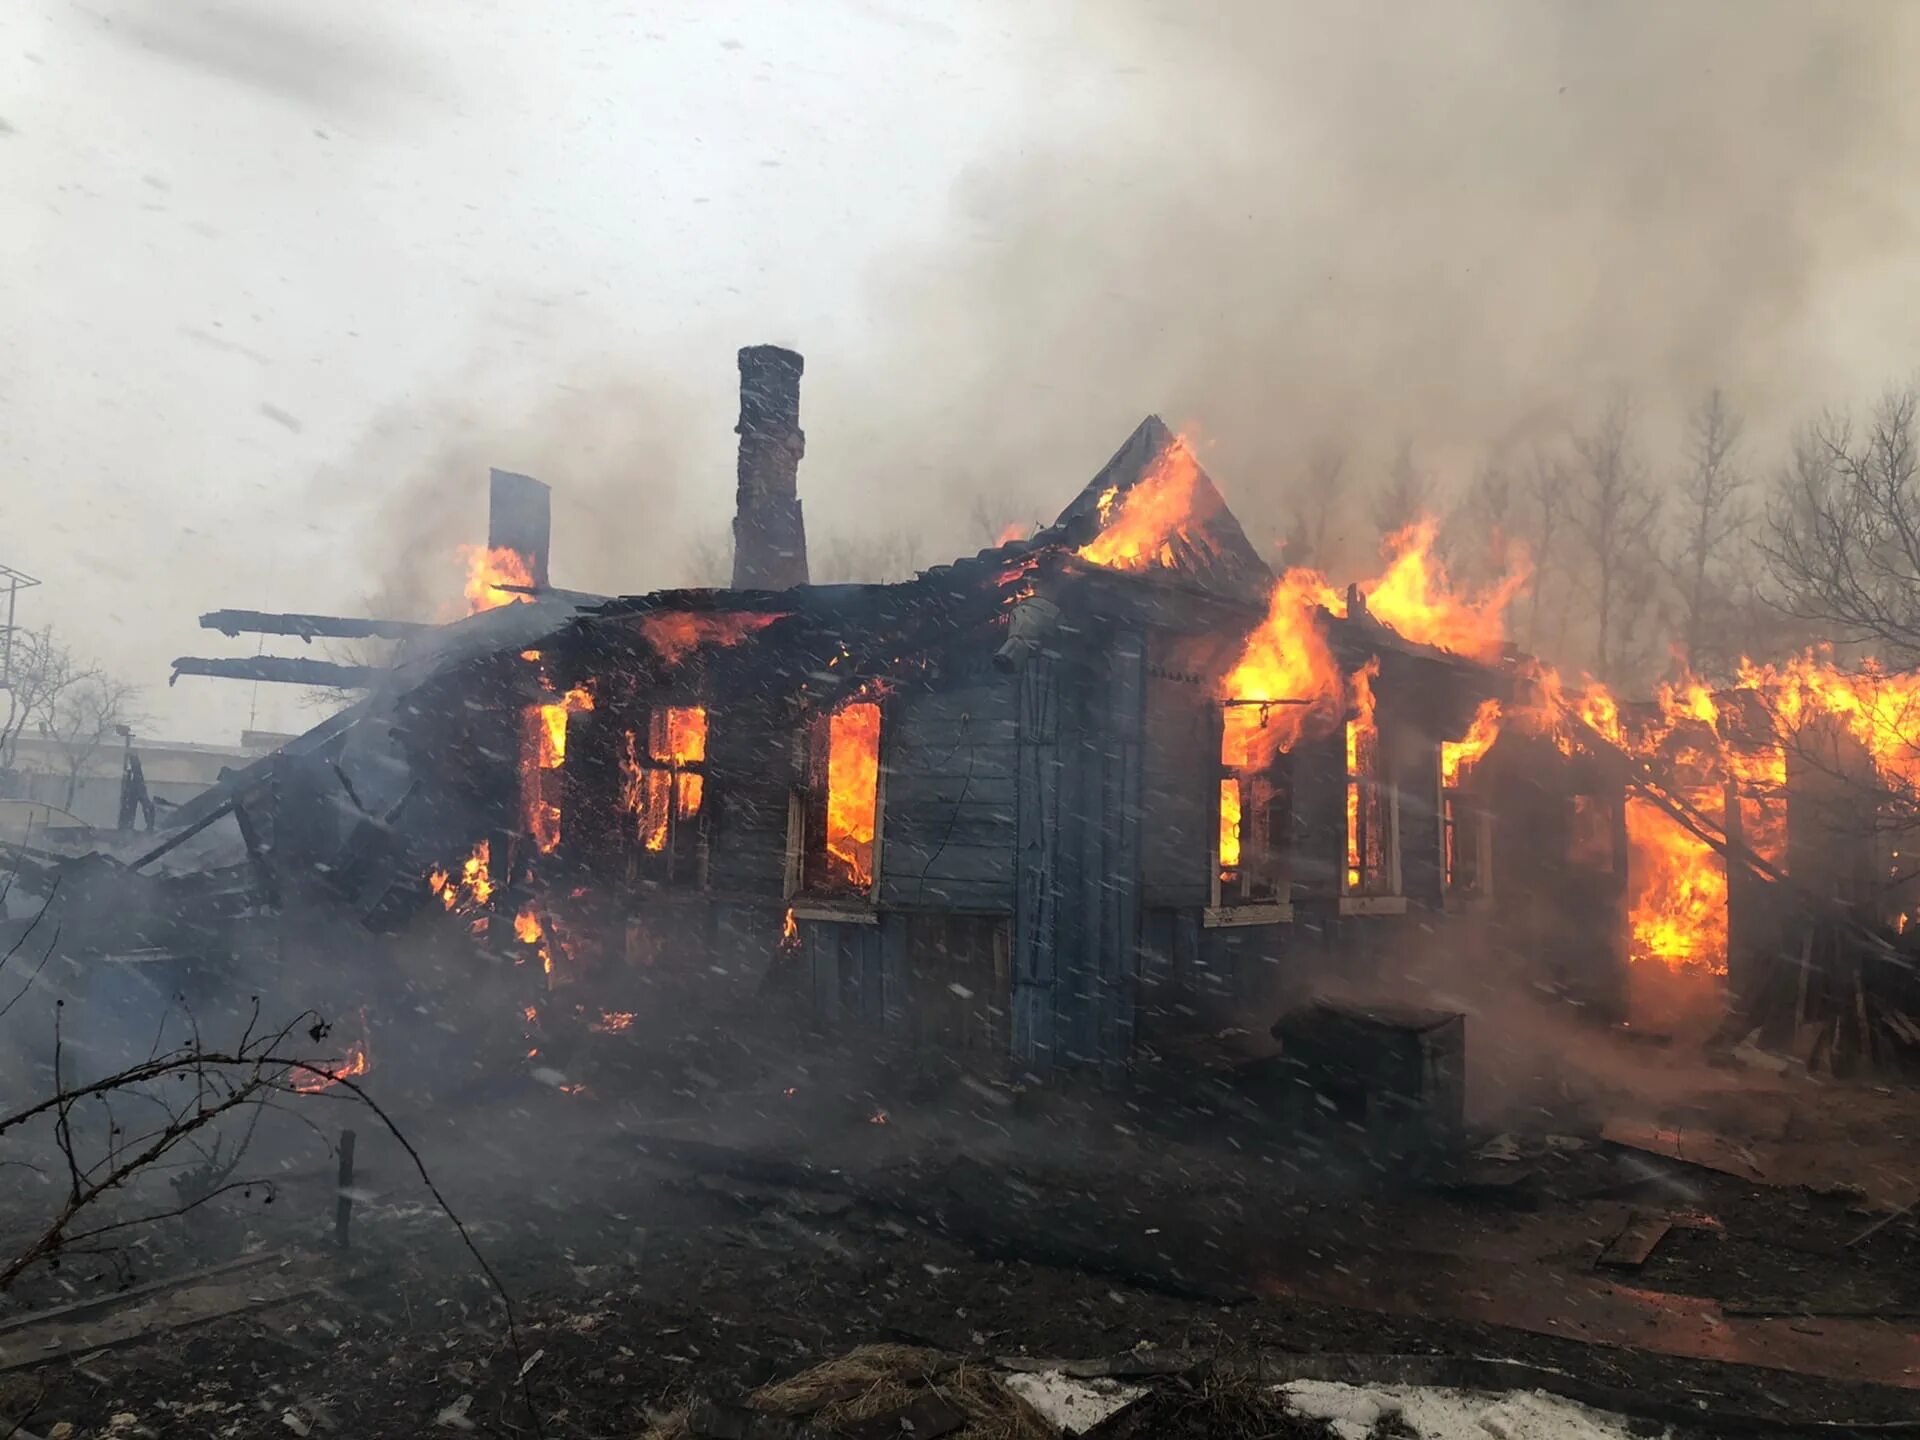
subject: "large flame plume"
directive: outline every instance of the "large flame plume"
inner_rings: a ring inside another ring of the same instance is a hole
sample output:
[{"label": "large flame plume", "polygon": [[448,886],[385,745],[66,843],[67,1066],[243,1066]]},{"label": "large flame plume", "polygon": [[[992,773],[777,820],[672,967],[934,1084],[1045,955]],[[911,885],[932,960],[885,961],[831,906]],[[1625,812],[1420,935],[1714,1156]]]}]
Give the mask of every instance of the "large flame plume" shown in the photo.
[{"label": "large flame plume", "polygon": [[532,587],[534,583],[531,564],[527,557],[509,547],[461,546],[460,551],[468,569],[464,592],[470,614],[514,603],[530,603],[533,597],[521,591],[504,588],[509,586]]}]

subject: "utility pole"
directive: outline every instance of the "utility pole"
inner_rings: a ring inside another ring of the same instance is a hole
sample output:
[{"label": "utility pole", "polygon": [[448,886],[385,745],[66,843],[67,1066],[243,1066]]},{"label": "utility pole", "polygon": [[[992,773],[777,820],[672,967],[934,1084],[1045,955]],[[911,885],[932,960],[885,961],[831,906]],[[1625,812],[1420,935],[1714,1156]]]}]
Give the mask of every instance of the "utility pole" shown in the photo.
[{"label": "utility pole", "polygon": [[0,563],[0,586],[4,586],[5,604],[4,622],[0,622],[0,689],[10,689],[12,685],[16,633],[17,599],[19,591],[37,586],[41,583],[37,578]]}]

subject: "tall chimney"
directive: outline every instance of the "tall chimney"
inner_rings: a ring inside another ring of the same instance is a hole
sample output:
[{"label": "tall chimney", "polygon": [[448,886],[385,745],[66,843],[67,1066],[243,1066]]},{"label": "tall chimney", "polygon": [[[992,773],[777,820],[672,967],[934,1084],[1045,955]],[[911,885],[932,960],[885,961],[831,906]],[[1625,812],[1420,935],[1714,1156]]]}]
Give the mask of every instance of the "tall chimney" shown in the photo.
[{"label": "tall chimney", "polygon": [[549,584],[550,511],[550,487],[530,477],[497,469],[490,470],[488,549],[509,548],[527,560],[533,585],[544,588]]},{"label": "tall chimney", "polygon": [[785,589],[809,581],[802,507],[797,492],[797,466],[804,452],[804,435],[799,425],[799,383],[805,361],[799,354],[773,345],[745,347],[738,352],[741,386],[734,551],[733,589]]}]

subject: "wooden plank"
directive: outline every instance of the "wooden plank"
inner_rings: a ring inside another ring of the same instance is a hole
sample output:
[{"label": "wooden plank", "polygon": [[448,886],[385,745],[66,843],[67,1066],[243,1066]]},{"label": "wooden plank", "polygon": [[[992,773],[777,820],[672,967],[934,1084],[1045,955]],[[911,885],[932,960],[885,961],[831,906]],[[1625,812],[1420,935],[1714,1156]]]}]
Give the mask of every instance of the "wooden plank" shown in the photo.
[{"label": "wooden plank", "polygon": [[999,806],[1011,812],[1017,795],[1017,785],[1010,766],[1002,775],[954,774],[932,775],[892,769],[888,773],[888,799],[893,812],[908,807],[930,808],[960,804]]},{"label": "wooden plank", "polygon": [[1595,1262],[1600,1267],[1616,1269],[1638,1269],[1672,1229],[1672,1223],[1667,1217],[1653,1212],[1634,1211],[1619,1234],[1614,1237]]},{"label": "wooden plank", "polygon": [[1022,667],[1019,678],[1019,789],[1016,816],[1015,914],[1013,952],[1013,1021],[1011,1047],[1015,1060],[1039,1070],[1051,1064],[1054,1047],[1054,999],[1058,901],[1058,862],[1061,782],[1059,665],[1049,657],[1037,656]]},{"label": "wooden plank", "polygon": [[0,1340],[0,1372],[32,1367],[142,1340],[153,1335],[300,1298],[323,1288],[319,1277],[296,1271],[260,1273],[256,1271],[219,1274],[150,1293],[127,1305],[88,1317],[53,1319],[16,1328]]},{"label": "wooden plank", "polygon": [[[983,805],[962,804],[928,809],[894,809],[886,818],[886,836],[889,846],[897,845],[933,857],[953,845],[997,850],[1010,858],[1016,831],[1013,807],[989,804]],[[896,864],[884,868],[909,875],[917,873],[915,867]]]}]

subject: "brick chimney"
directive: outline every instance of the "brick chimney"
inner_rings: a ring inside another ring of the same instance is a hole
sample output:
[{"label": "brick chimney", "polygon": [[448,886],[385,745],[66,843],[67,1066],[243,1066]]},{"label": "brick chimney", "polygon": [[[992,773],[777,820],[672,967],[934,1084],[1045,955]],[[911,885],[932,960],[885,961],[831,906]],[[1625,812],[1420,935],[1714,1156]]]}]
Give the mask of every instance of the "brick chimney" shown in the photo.
[{"label": "brick chimney", "polygon": [[799,425],[799,383],[805,361],[799,354],[773,345],[745,347],[738,352],[741,386],[734,552],[733,589],[785,589],[809,581],[802,507],[797,492],[797,466],[804,452],[804,434]]}]

